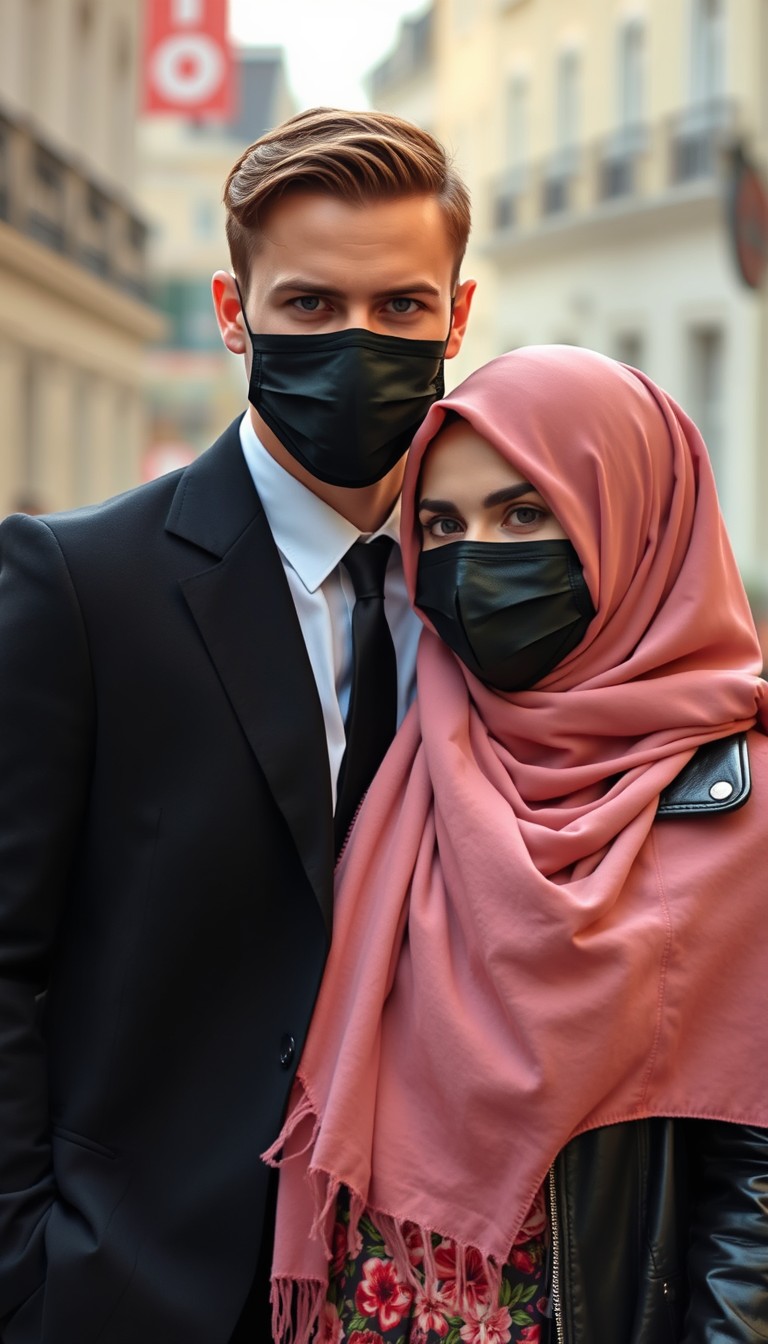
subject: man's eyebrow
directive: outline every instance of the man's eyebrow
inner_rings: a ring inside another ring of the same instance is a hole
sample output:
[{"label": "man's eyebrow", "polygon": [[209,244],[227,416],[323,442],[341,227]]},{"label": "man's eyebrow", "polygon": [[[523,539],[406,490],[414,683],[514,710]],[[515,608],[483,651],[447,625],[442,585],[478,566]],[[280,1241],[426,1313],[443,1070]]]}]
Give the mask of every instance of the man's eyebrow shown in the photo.
[{"label": "man's eyebrow", "polygon": [[273,293],[300,291],[303,294],[310,294],[319,296],[344,297],[343,291],[331,286],[322,285],[299,276],[295,276],[276,283],[272,288]]},{"label": "man's eyebrow", "polygon": [[[300,276],[293,276],[276,283],[272,288],[272,293],[297,292],[324,297],[345,298],[345,292],[333,286],[320,284]],[[400,284],[375,292],[372,297],[376,299],[402,297],[406,297],[416,294],[427,294],[438,298],[442,295],[440,289],[431,283],[424,280],[418,280],[411,284]]]},{"label": "man's eyebrow", "polygon": [[[503,488],[488,495],[482,501],[483,507],[491,507],[520,497],[530,493],[539,493],[529,482],[521,482],[514,485]],[[457,505],[452,501],[441,499],[434,499],[423,497],[418,506],[419,511],[424,509],[436,512],[458,512]]]}]

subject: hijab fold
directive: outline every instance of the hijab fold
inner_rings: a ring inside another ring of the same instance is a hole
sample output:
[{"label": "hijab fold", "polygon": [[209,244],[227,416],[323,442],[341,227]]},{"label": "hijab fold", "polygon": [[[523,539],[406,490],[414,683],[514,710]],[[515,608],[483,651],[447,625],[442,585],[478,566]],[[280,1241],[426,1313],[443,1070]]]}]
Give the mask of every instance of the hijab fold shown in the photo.
[{"label": "hijab fold", "polygon": [[[359,1216],[367,1208],[381,1228],[403,1281],[416,1293],[436,1286],[430,1233],[455,1239],[459,1279],[478,1252],[489,1281],[496,1283],[551,1163],[569,1138],[592,1127],[653,1115],[689,1116],[768,1126],[768,1090],[754,1061],[768,1050],[768,940],[765,935],[764,822],[768,772],[768,726],[756,633],[718,507],[714,482],[701,436],[682,410],[644,375],[587,350],[531,346],[489,363],[431,409],[411,449],[403,493],[402,540],[406,578],[414,594],[419,548],[415,509],[421,461],[449,411],[464,418],[543,495],[577,550],[597,614],[582,641],[535,689],[499,694],[473,677],[426,625],[417,656],[418,695],[367,796],[338,869],[332,948],[283,1131],[265,1158],[281,1167],[273,1282],[274,1338],[304,1344],[317,1336],[327,1287],[336,1198],[343,1187],[350,1195],[348,1250],[355,1252]],[[754,796],[741,811],[655,822],[658,797],[701,745],[758,724],[750,739]]]}]

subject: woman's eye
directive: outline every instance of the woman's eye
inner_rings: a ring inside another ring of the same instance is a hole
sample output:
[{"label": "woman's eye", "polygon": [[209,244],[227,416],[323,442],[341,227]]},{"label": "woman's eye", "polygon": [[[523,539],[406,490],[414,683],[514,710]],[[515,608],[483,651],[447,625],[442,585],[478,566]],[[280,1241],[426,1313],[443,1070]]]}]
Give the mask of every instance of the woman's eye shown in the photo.
[{"label": "woman's eye", "polygon": [[461,523],[456,519],[447,517],[433,518],[425,525],[425,529],[430,535],[440,537],[454,535],[462,530]]},{"label": "woman's eye", "polygon": [[530,527],[535,525],[543,520],[545,516],[544,510],[532,505],[517,505],[511,510],[507,516],[507,521],[518,527]]}]

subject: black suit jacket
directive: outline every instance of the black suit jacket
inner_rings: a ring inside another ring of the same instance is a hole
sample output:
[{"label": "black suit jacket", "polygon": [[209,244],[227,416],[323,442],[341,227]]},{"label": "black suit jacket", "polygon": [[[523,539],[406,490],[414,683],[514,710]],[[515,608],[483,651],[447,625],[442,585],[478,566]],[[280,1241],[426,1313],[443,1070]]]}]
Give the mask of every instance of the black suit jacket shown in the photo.
[{"label": "black suit jacket", "polygon": [[268,1173],[259,1156],[279,1130],[321,976],[331,918],[333,847],[330,781],[324,728],[317,692],[282,565],[242,454],[236,423],[193,466],[94,508],[42,519],[15,517],[0,527],[0,1317],[4,1344],[224,1344],[232,1332],[258,1263]]}]

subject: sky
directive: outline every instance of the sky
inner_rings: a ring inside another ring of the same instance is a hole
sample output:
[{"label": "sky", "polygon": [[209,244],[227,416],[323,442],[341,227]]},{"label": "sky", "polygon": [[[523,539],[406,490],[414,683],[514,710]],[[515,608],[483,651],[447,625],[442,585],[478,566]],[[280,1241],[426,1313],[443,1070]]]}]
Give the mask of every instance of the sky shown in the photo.
[{"label": "sky", "polygon": [[230,0],[230,30],[233,37],[244,43],[258,45],[282,45],[285,50],[289,85],[301,107],[323,104],[353,108],[368,107],[369,102],[362,83],[362,76],[390,51],[396,39],[401,19],[423,13],[427,5],[426,0]]}]

